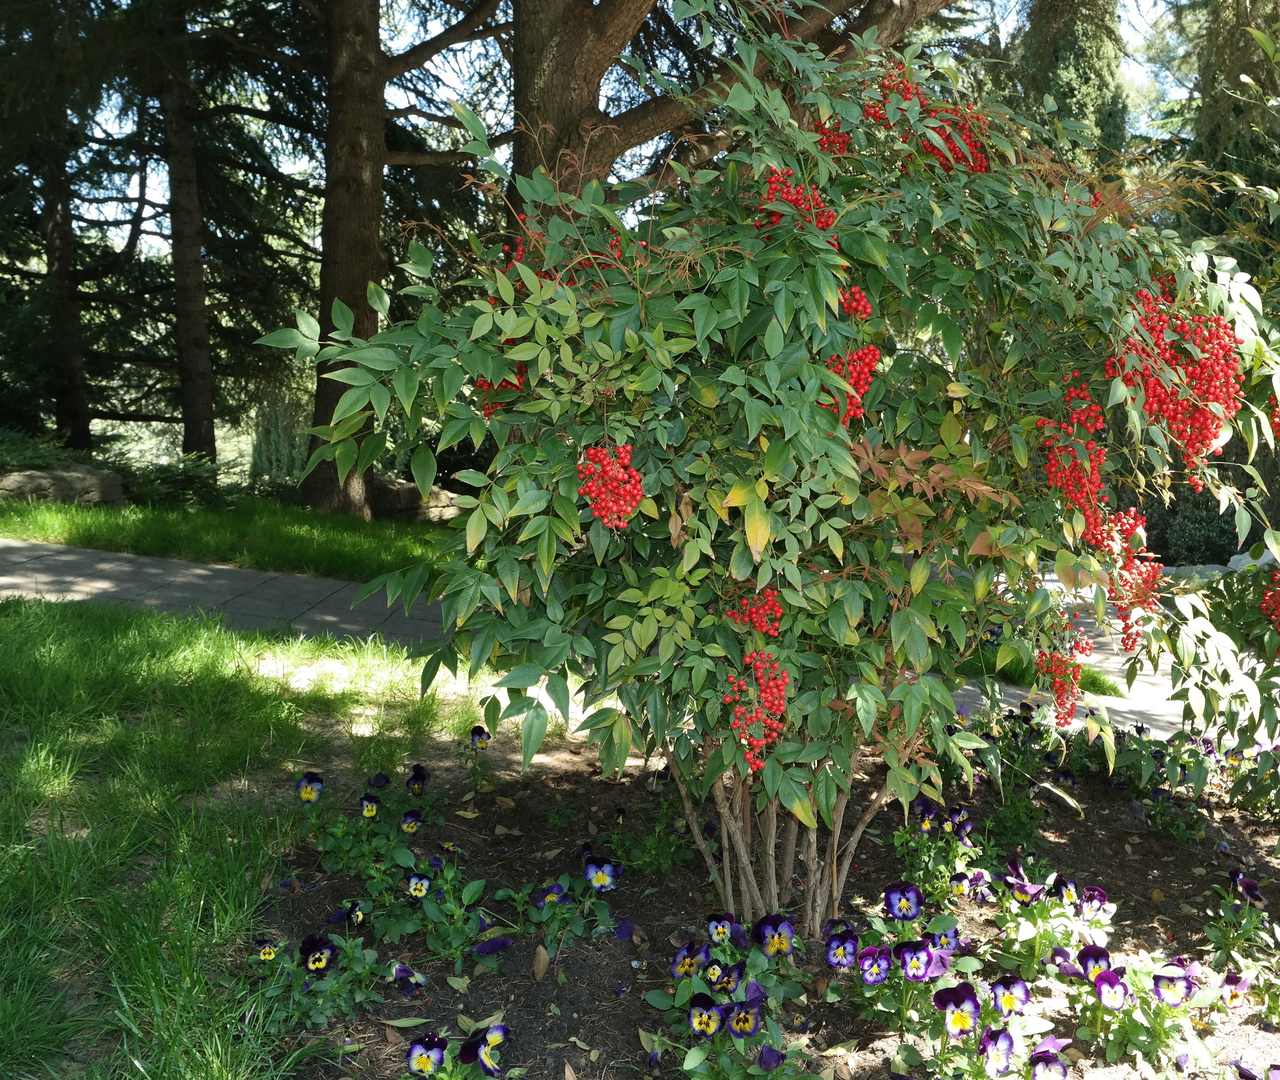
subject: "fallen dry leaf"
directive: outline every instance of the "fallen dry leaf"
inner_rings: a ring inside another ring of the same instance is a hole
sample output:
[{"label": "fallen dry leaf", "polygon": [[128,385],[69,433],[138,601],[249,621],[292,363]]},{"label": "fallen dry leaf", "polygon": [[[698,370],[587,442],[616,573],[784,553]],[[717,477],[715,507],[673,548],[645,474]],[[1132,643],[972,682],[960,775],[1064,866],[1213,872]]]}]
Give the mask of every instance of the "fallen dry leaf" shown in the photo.
[{"label": "fallen dry leaf", "polygon": [[533,975],[536,981],[540,981],[544,978],[549,968],[550,961],[549,954],[545,947],[539,943],[534,953],[531,966]]}]

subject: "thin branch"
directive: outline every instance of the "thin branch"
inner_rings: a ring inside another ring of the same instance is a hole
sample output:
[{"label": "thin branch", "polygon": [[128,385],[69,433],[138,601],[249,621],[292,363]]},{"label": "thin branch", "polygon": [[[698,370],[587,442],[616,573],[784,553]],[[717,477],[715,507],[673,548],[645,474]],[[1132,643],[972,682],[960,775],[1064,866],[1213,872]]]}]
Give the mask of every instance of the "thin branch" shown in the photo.
[{"label": "thin branch", "polygon": [[225,104],[202,109],[196,115],[198,119],[209,119],[230,115],[261,119],[265,121],[287,127],[293,130],[320,138],[321,133],[317,128],[301,119],[276,109],[263,109],[249,106],[233,104]]},{"label": "thin branch", "polygon": [[92,410],[89,415],[93,419],[108,420],[124,422],[144,422],[182,424],[184,420],[180,417],[142,412],[99,410]]},{"label": "thin branch", "polygon": [[427,39],[398,54],[385,56],[382,67],[383,81],[389,81],[414,69],[424,66],[440,53],[458,44],[491,36],[510,28],[511,23],[485,25],[496,12],[499,6],[499,0],[484,0],[456,23],[433,37]]},{"label": "thin branch", "polygon": [[695,844],[703,858],[720,900],[727,910],[731,910],[731,898],[727,895],[712,853],[702,833],[701,823],[675,760],[668,758],[669,767],[681,798],[686,820]]},{"label": "thin branch", "polygon": [[751,870],[751,857],[744,838],[731,810],[722,785],[718,781],[712,785],[712,793],[721,817],[722,829],[726,830],[738,860],[744,865],[746,871],[742,878],[745,886],[749,892],[749,896],[744,898],[744,903],[748,900],[755,905],[756,910],[764,913],[765,905]]},{"label": "thin branch", "polygon": [[455,165],[474,160],[474,155],[459,151],[397,151],[387,150],[384,161],[388,165],[411,166],[442,166]]},{"label": "thin branch", "polygon": [[[867,807],[859,819],[845,847],[834,894],[838,897],[843,895],[855,852],[863,834],[871,822],[891,795],[887,780],[882,786],[874,799]],[[836,917],[839,913],[838,905],[832,912],[832,917]]]},{"label": "thin branch", "polygon": [[450,115],[429,112],[416,106],[407,106],[398,108],[384,110],[384,116],[389,119],[397,119],[415,117],[456,129],[465,130],[465,125],[455,117]]}]

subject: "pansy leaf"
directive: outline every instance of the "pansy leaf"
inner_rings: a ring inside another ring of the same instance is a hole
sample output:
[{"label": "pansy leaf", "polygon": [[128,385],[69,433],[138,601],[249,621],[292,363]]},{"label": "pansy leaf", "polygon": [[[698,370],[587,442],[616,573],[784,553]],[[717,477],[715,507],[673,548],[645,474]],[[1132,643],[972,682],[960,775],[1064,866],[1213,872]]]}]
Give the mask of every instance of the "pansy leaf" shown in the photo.
[{"label": "pansy leaf", "polygon": [[485,884],[484,879],[470,881],[464,888],[462,892],[462,901],[465,906],[469,906],[478,900],[483,892]]},{"label": "pansy leaf", "polygon": [[692,1046],[688,1051],[682,1063],[682,1069],[687,1072],[695,1070],[705,1061],[709,1054],[710,1048],[704,1044]]},{"label": "pansy leaf", "polygon": [[407,848],[402,846],[394,848],[390,853],[390,856],[393,861],[402,868],[409,869],[414,868],[416,861],[414,854]]},{"label": "pansy leaf", "polygon": [[432,1022],[428,1018],[412,1017],[402,1017],[398,1018],[384,1019],[381,1022],[387,1026],[395,1028],[407,1028],[427,1024]]},{"label": "pansy leaf", "polygon": [[526,713],[522,722],[522,756],[524,769],[528,767],[533,757],[539,750],[545,738],[548,721],[548,716],[545,706],[539,701],[535,700]]}]

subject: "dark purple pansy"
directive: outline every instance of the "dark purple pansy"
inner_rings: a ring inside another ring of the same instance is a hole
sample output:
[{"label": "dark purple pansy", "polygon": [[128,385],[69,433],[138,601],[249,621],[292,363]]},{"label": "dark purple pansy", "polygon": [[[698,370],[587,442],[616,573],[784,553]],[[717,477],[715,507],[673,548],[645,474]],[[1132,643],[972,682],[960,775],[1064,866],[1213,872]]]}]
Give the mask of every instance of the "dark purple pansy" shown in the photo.
[{"label": "dark purple pansy", "polygon": [[1177,1007],[1182,1005],[1192,996],[1194,989],[1192,980],[1185,970],[1175,969],[1166,969],[1153,975],[1153,994],[1163,1004],[1170,1007]]},{"label": "dark purple pansy", "polygon": [[1080,900],[1080,891],[1075,881],[1058,875],[1055,879],[1053,887],[1053,895],[1064,904],[1073,906]]},{"label": "dark purple pansy", "polygon": [[327,918],[327,922],[331,924],[348,924],[353,927],[357,927],[363,924],[365,918],[365,914],[359,901],[353,901],[331,913]]},{"label": "dark purple pansy", "polygon": [[859,942],[856,936],[846,931],[833,933],[827,937],[825,944],[826,962],[831,969],[842,972],[848,970],[853,967],[857,960]]},{"label": "dark purple pansy", "polygon": [[884,906],[886,914],[889,918],[899,921],[911,921],[919,916],[923,905],[923,896],[920,889],[915,884],[899,881],[887,886],[884,892]]},{"label": "dark purple pansy", "polygon": [[988,1077],[1001,1077],[1012,1071],[1016,1045],[1012,1034],[1008,1030],[988,1028],[983,1031],[979,1044],[979,1051],[982,1057],[984,1071]]},{"label": "dark purple pansy", "polygon": [[691,1031],[700,1037],[709,1039],[714,1037],[722,1029],[724,1018],[723,1007],[716,1004],[709,994],[697,993],[692,996],[688,1013],[688,1025]]},{"label": "dark purple pansy", "polygon": [[1049,1051],[1039,1051],[1031,1055],[1029,1062],[1031,1073],[1031,1080],[1067,1080],[1068,1074],[1068,1068],[1066,1062],[1056,1053]]},{"label": "dark purple pansy", "polygon": [[634,939],[636,931],[636,926],[633,920],[627,916],[619,919],[614,931],[614,936],[618,941],[629,942]]},{"label": "dark purple pansy", "polygon": [[422,764],[416,763],[412,766],[405,783],[406,788],[410,795],[420,798],[424,793],[430,777],[429,773]]},{"label": "dark purple pansy", "polygon": [[717,993],[730,994],[735,992],[745,972],[745,962],[739,962],[730,966],[724,966],[721,970],[720,975],[711,986]]},{"label": "dark purple pansy", "polygon": [[878,985],[887,979],[891,969],[893,957],[889,948],[881,946],[866,946],[859,951],[857,959],[864,984],[869,985]]},{"label": "dark purple pansy", "polygon": [[1026,982],[1016,975],[1008,975],[995,980],[991,985],[992,1004],[1004,1019],[1021,1013],[1030,1000],[1030,991]]},{"label": "dark purple pansy", "polygon": [[761,1026],[761,1008],[764,1000],[762,996],[748,997],[745,1001],[731,1004],[728,1008],[725,1024],[731,1036],[736,1039],[752,1038],[759,1033]]},{"label": "dark purple pansy", "polygon": [[501,1070],[494,1051],[508,1038],[508,1030],[505,1025],[495,1024],[473,1033],[461,1046],[458,1056],[458,1061],[464,1064],[477,1064],[486,1075],[493,1077],[500,1076]]},{"label": "dark purple pansy", "polygon": [[708,916],[707,923],[707,934],[712,944],[719,945],[728,944],[733,938],[734,930],[737,925],[736,917],[731,913],[722,913]]},{"label": "dark purple pansy", "polygon": [[966,981],[954,987],[938,990],[933,996],[933,1003],[944,1015],[944,1028],[949,1038],[954,1039],[966,1038],[976,1031],[980,1016],[981,1007],[973,986]]},{"label": "dark purple pansy", "polygon": [[968,895],[970,890],[970,878],[968,874],[959,871],[950,878],[950,891],[952,896],[958,898],[963,897]]},{"label": "dark purple pansy", "polygon": [[472,750],[478,751],[487,749],[491,740],[491,736],[488,730],[482,724],[477,724],[470,730],[470,745]]},{"label": "dark purple pansy", "polygon": [[1123,978],[1120,970],[1113,969],[1101,972],[1093,981],[1094,988],[1098,999],[1105,1008],[1115,1011],[1123,1008],[1129,998],[1129,988]]},{"label": "dark purple pansy", "polygon": [[1221,989],[1222,1001],[1230,1010],[1238,1007],[1246,1002],[1251,983],[1250,979],[1236,972],[1227,972],[1223,978]]},{"label": "dark purple pansy", "polygon": [[952,927],[936,933],[926,934],[926,939],[935,952],[956,952],[960,947],[959,931],[957,927]]},{"label": "dark purple pansy", "polygon": [[436,1074],[443,1068],[448,1041],[432,1031],[421,1039],[411,1043],[406,1053],[406,1067],[411,1074],[424,1076]]},{"label": "dark purple pansy", "polygon": [[1084,979],[1084,973],[1073,961],[1068,951],[1064,948],[1059,946],[1052,949],[1050,956],[1046,962],[1052,964],[1057,967],[1059,975],[1065,978],[1073,978]]},{"label": "dark purple pansy", "polygon": [[924,941],[901,942],[893,948],[893,956],[898,962],[905,978],[910,981],[923,982],[928,980],[933,955],[932,951]]},{"label": "dark purple pansy", "polygon": [[1101,946],[1088,945],[1080,949],[1076,958],[1079,967],[1083,974],[1083,978],[1088,982],[1093,983],[1100,974],[1110,970],[1112,966],[1109,951]]},{"label": "dark purple pansy", "polygon": [[395,983],[397,988],[403,997],[411,998],[426,981],[426,977],[405,964],[398,962],[394,965],[389,979]]},{"label": "dark purple pansy", "polygon": [[322,775],[312,771],[306,771],[295,784],[295,790],[300,800],[304,803],[312,803],[318,800],[325,784]]},{"label": "dark purple pansy", "polygon": [[753,928],[753,938],[767,957],[789,956],[793,951],[794,927],[785,915],[773,914],[765,916],[758,920]]},{"label": "dark purple pansy", "polygon": [[557,904],[561,902],[567,892],[565,886],[558,881],[532,894],[532,901],[535,907],[541,909],[548,903]]},{"label": "dark purple pansy", "polygon": [[367,779],[367,786],[372,789],[379,790],[388,786],[390,782],[390,778],[387,773],[379,771]]},{"label": "dark purple pansy", "polygon": [[423,820],[423,816],[420,810],[412,809],[405,812],[402,816],[400,823],[400,828],[402,832],[411,835],[416,833],[421,825]]},{"label": "dark purple pansy", "polygon": [[617,880],[621,872],[621,867],[609,860],[591,858],[584,864],[584,877],[588,884],[598,893],[608,892],[616,888]]},{"label": "dark purple pansy", "polygon": [[379,797],[367,792],[360,797],[359,806],[362,818],[371,819],[377,816],[381,802]]},{"label": "dark purple pansy", "polygon": [[490,956],[495,955],[511,947],[514,941],[511,937],[503,936],[496,936],[476,943],[473,948],[474,954],[478,956]]},{"label": "dark purple pansy", "polygon": [[699,946],[691,942],[678,949],[671,963],[670,968],[671,975],[675,978],[685,978],[694,976],[704,968],[710,959],[710,946],[705,943]]},{"label": "dark purple pansy", "polygon": [[765,1071],[774,1071],[786,1061],[785,1053],[768,1044],[761,1046],[757,1061],[758,1066]]},{"label": "dark purple pansy", "polygon": [[330,966],[335,954],[335,946],[327,935],[313,934],[304,938],[299,947],[299,956],[301,964],[311,973],[320,973],[326,971]]},{"label": "dark purple pansy", "polygon": [[1089,917],[1100,913],[1109,900],[1106,893],[1102,887],[1095,885],[1089,885],[1082,888],[1078,910],[1082,916]]},{"label": "dark purple pansy", "polygon": [[1264,900],[1257,881],[1246,876],[1242,869],[1234,868],[1229,872],[1229,876],[1233,890],[1250,904],[1257,907],[1264,907]]}]

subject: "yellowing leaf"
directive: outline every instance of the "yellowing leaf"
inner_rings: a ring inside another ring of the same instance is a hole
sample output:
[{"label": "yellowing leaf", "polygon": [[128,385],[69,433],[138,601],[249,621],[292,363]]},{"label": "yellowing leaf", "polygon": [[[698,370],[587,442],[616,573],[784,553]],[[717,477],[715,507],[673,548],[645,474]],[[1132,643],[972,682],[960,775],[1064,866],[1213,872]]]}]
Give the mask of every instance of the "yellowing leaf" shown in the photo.
[{"label": "yellowing leaf", "polygon": [[769,514],[762,500],[754,496],[744,507],[744,528],[748,545],[754,560],[759,561],[769,540],[771,530]]},{"label": "yellowing leaf", "polygon": [[754,486],[750,481],[743,480],[736,482],[721,504],[726,507],[745,506],[753,494]]}]

